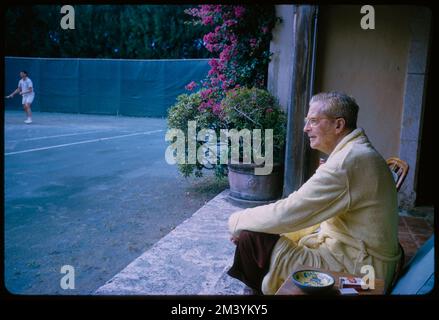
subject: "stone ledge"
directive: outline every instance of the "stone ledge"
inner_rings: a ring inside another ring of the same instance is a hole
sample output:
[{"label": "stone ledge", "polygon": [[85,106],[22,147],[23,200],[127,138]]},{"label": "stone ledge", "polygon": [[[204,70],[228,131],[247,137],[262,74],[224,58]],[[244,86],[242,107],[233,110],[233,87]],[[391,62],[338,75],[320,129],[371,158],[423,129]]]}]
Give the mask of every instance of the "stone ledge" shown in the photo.
[{"label": "stone ledge", "polygon": [[226,272],[231,265],[233,260],[235,246],[229,239],[227,221],[230,214],[241,209],[227,201],[229,190],[225,190],[210,201],[158,242],[154,246],[144,253],[106,283],[95,291],[95,295],[242,295],[245,291],[245,285],[227,275]]}]

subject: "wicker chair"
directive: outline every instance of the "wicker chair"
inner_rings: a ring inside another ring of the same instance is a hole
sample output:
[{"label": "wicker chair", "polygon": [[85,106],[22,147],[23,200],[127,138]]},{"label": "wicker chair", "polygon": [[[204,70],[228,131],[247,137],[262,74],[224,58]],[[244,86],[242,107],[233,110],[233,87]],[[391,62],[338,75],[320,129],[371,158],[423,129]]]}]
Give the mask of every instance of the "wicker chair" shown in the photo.
[{"label": "wicker chair", "polygon": [[386,161],[395,179],[395,180],[397,191],[399,191],[408,173],[409,169],[409,165],[404,161],[400,159],[395,157],[391,157]]},{"label": "wicker chair", "polygon": [[[409,165],[404,161],[396,157],[392,157],[386,160],[390,170],[392,173],[395,180],[396,186],[397,191],[399,191],[408,173],[409,169]],[[388,289],[392,289],[401,275],[403,271],[405,260],[405,253],[403,247],[399,242],[399,246],[401,250],[402,254],[397,266],[395,274],[391,285]]]}]

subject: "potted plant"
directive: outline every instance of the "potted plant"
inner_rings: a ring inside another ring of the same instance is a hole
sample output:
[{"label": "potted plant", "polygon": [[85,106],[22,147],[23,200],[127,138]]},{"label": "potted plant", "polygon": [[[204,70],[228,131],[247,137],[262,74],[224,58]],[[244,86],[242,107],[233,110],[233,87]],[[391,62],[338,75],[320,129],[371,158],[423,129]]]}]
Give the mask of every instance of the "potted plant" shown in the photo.
[{"label": "potted plant", "polygon": [[[230,188],[230,197],[237,199],[258,202],[264,202],[274,200],[280,197],[282,193],[283,177],[283,166],[286,125],[286,116],[274,96],[266,90],[254,88],[239,88],[228,92],[221,103],[224,126],[229,129],[229,134],[233,129],[239,138],[239,161],[231,156],[228,165],[228,176]],[[234,141],[230,139],[228,147],[231,154]]]},{"label": "potted plant", "polygon": [[[273,5],[200,5],[185,11],[194,18],[191,23],[195,25],[204,25],[212,30],[203,37],[204,46],[216,57],[209,60],[211,68],[206,78],[199,83],[193,81],[186,86],[186,90],[198,92],[179,96],[177,102],[168,112],[168,127],[179,131],[173,135],[168,135],[169,140],[175,148],[169,154],[177,154],[179,168],[184,176],[201,176],[204,169],[213,169],[218,177],[229,176],[232,196],[253,201],[266,201],[279,197],[282,183],[268,181],[269,177],[276,174],[281,178],[281,168],[285,130],[285,117],[273,96],[266,91],[268,66],[271,55],[269,48],[272,37],[271,31],[280,19],[276,17]],[[232,141],[224,139],[223,131],[233,130],[236,134],[244,130],[249,130],[251,135],[259,130],[264,137],[259,144],[252,143],[251,148],[257,145],[261,146],[250,152],[245,152],[248,146],[247,139]],[[255,190],[260,190],[259,195],[252,195],[245,191],[238,191],[238,185],[245,185]],[[272,135],[273,145],[267,149],[265,138],[266,128]],[[273,166],[269,165],[270,172],[266,171],[265,154],[273,155]],[[254,172],[245,179],[235,179],[239,171]],[[181,153],[176,146],[185,147]],[[185,143],[177,142],[179,136]],[[243,163],[236,165],[242,157]],[[234,151],[236,158],[230,157]],[[266,194],[261,196],[263,190]]]},{"label": "potted plant", "polygon": [[[168,127],[179,131],[180,135],[176,134],[169,140],[173,145],[178,145],[178,139],[183,139],[180,143],[182,150],[178,165],[180,172],[187,177],[193,174],[198,177],[202,176],[203,169],[214,169],[217,177],[228,176],[230,188],[230,196],[235,199],[257,202],[264,202],[274,200],[280,197],[282,192],[283,163],[286,126],[286,116],[274,96],[264,89],[241,87],[227,92],[221,103],[220,111],[217,115],[208,108],[200,108],[203,91],[188,95],[184,94],[179,96],[175,105],[170,108],[168,115]],[[209,132],[214,136],[207,139],[203,132]],[[191,142],[194,148],[190,150]],[[178,154],[181,150],[175,150]]]},{"label": "potted plant", "polygon": [[[181,132],[180,139],[184,138],[184,146],[181,158],[182,161],[177,162],[179,170],[183,176],[188,177],[192,175],[200,178],[203,174],[203,170],[214,170],[216,177],[221,178],[227,176],[227,165],[219,163],[219,157],[215,157],[213,161],[204,156],[199,155],[198,150],[202,151],[206,146],[206,142],[201,139],[197,139],[198,134],[203,130],[212,130],[219,135],[220,131],[224,126],[222,119],[209,108],[202,108],[203,96],[206,90],[202,90],[191,94],[183,94],[177,97],[177,102],[169,109],[167,118],[168,128],[172,130],[177,130]],[[177,143],[178,137],[179,136],[175,135],[168,140],[173,144]],[[189,145],[192,143],[196,150],[190,150]],[[195,155],[189,154],[192,152],[196,151]],[[191,124],[194,125],[191,131]]]}]

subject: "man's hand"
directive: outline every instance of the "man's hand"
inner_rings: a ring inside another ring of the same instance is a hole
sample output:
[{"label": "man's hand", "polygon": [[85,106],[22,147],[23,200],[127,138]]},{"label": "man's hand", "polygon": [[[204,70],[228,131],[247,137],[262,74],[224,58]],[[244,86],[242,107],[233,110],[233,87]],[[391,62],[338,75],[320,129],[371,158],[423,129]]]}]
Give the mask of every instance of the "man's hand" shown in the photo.
[{"label": "man's hand", "polygon": [[231,236],[230,240],[236,245],[238,244],[239,238],[238,236]]}]

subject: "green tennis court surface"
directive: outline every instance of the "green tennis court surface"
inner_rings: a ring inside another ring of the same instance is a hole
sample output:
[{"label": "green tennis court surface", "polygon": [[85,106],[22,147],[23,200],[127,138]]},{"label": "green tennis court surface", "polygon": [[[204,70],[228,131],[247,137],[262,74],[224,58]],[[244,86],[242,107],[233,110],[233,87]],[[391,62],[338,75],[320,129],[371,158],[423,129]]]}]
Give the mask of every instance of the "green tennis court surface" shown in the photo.
[{"label": "green tennis court surface", "polygon": [[[198,180],[186,180],[179,175],[176,167],[167,164],[164,157],[167,144],[164,138],[167,129],[165,119],[49,113],[34,112],[32,125],[23,124],[24,111],[5,111],[5,124],[4,176],[5,182],[4,222],[5,238],[5,285],[12,292],[22,294],[90,294],[189,216],[226,186],[215,183],[211,176]],[[64,264],[75,267],[75,290],[63,290],[60,286],[60,280],[65,275],[59,272]]]}]

